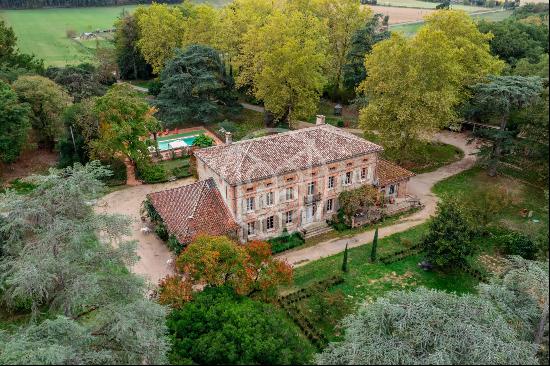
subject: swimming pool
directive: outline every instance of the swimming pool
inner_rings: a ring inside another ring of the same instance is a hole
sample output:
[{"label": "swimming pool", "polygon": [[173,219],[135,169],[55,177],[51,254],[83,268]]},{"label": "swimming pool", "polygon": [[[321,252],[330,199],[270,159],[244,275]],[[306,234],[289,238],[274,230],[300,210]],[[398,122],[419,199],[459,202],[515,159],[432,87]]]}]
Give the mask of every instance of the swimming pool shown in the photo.
[{"label": "swimming pool", "polygon": [[194,141],[198,135],[194,136],[182,137],[172,139],[168,139],[158,140],[158,147],[160,151],[170,150],[171,149],[175,148],[179,148],[187,146],[192,146]]}]

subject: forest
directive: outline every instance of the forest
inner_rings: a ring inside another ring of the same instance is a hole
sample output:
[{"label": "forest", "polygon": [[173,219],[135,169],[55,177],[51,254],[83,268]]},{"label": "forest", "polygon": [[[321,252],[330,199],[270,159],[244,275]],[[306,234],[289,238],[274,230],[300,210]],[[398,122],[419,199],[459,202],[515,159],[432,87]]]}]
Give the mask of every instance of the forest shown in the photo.
[{"label": "forest", "polygon": [[[49,8],[78,7],[114,6],[128,5],[133,4],[151,4],[154,0],[2,0],[0,3],[0,9],[26,9]],[[174,4],[182,2],[178,0],[157,0],[156,3],[163,3]]]}]

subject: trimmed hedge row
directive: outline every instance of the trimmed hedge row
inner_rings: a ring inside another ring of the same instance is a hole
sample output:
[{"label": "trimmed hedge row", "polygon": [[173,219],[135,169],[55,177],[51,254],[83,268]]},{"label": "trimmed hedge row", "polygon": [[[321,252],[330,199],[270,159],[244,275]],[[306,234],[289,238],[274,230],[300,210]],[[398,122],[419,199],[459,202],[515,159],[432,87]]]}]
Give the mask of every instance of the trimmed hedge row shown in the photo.
[{"label": "trimmed hedge row", "polygon": [[420,243],[405,249],[401,250],[379,258],[380,262],[381,262],[386,265],[402,260],[413,255],[417,254],[423,250]]},{"label": "trimmed hedge row", "polygon": [[288,316],[295,322],[302,332],[310,341],[314,345],[320,349],[322,349],[328,342],[326,338],[312,323],[301,309],[296,306],[296,303],[312,296],[314,292],[320,288],[326,289],[336,284],[342,283],[344,280],[342,276],[335,275],[335,276],[317,282],[290,294],[284,296],[280,296],[277,300],[278,304],[286,311]]},{"label": "trimmed hedge row", "polygon": [[295,231],[295,233],[284,235],[274,238],[267,240],[267,242],[271,245],[271,249],[273,254],[279,253],[296,247],[304,244],[305,241],[299,233]]}]

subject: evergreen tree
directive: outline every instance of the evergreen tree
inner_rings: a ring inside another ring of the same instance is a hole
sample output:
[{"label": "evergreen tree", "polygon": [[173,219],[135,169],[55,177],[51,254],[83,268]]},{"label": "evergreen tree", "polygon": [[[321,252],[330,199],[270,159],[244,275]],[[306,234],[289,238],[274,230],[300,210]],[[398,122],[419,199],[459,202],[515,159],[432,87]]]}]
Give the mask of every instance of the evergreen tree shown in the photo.
[{"label": "evergreen tree", "polygon": [[233,88],[234,84],[232,79],[226,75],[225,67],[220,58],[218,51],[208,46],[193,45],[184,50],[176,49],[174,58],[168,61],[160,76],[162,87],[155,103],[159,110],[160,117],[167,125],[175,125],[193,121],[208,122],[222,111],[222,108],[237,106],[237,99]]},{"label": "evergreen tree", "polygon": [[378,236],[378,227],[376,227],[374,236],[372,244],[371,253],[371,261],[373,264],[376,260],[377,254]]},{"label": "evergreen tree", "polygon": [[348,272],[348,246],[346,243],[346,245],[343,258],[342,267],[342,271],[344,272]]},{"label": "evergreen tree", "polygon": [[115,24],[116,29],[114,39],[116,59],[121,79],[147,79],[151,77],[152,70],[151,66],[147,63],[141,54],[137,44],[139,37],[139,28],[135,15],[126,13],[121,16]]},{"label": "evergreen tree", "polygon": [[0,162],[5,163],[10,163],[16,161],[25,145],[30,127],[29,116],[30,109],[28,105],[18,101],[16,93],[12,90],[10,86],[0,80]]}]

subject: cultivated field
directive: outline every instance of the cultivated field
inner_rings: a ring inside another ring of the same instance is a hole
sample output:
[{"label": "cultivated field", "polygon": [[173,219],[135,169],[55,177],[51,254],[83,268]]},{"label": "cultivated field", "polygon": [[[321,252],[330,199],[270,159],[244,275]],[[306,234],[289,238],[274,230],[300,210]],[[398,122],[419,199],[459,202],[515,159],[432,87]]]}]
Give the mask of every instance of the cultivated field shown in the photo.
[{"label": "cultivated field", "polygon": [[[415,0],[378,0],[377,5],[381,6],[385,6],[402,7],[414,8],[435,9],[439,2],[434,2]],[[457,10],[464,10],[468,12],[473,12],[487,10],[487,8],[475,6],[456,4],[452,4],[450,8]]]},{"label": "cultivated field", "polygon": [[389,16],[389,23],[390,25],[420,21],[427,15],[436,11],[431,9],[409,8],[404,7],[382,6],[371,6],[373,13],[380,13]]}]

